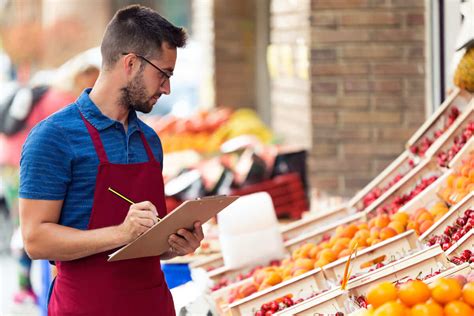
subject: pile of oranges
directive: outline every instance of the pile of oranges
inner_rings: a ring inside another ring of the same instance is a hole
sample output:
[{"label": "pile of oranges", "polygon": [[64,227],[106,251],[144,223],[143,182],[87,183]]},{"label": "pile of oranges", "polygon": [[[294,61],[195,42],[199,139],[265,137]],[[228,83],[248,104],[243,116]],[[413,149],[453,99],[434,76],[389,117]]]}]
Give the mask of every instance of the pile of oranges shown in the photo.
[{"label": "pile of oranges", "polygon": [[468,194],[472,191],[474,191],[474,152],[471,152],[467,158],[463,162],[461,166],[450,175],[447,178],[445,185],[438,193],[438,194],[443,200],[452,205],[455,204],[461,200]]},{"label": "pile of oranges", "polygon": [[383,282],[370,287],[367,294],[367,302],[373,306],[365,311],[362,315],[371,316],[458,316],[474,316],[474,282],[465,283],[464,286],[458,279],[450,278],[442,278],[437,280],[429,286],[422,281],[416,280],[401,284],[398,288],[393,284],[389,282]]},{"label": "pile of oranges", "polygon": [[241,289],[239,298],[246,293],[251,293],[265,289],[305,273],[314,269],[322,267],[341,258],[348,256],[351,250],[356,248],[360,250],[395,236],[406,231],[409,219],[409,215],[403,212],[399,212],[391,216],[384,214],[380,214],[373,218],[367,223],[363,222],[351,223],[337,227],[333,235],[325,238],[317,244],[313,243],[306,243],[293,251],[291,257],[282,260],[280,266],[270,266],[262,268],[254,272],[252,291],[249,291]]},{"label": "pile of oranges", "polygon": [[426,208],[422,208],[418,209],[415,213],[411,214],[408,221],[407,229],[414,229],[418,235],[422,234],[427,230],[444,215],[449,211],[448,205],[443,201],[437,201],[432,207],[428,209]]}]

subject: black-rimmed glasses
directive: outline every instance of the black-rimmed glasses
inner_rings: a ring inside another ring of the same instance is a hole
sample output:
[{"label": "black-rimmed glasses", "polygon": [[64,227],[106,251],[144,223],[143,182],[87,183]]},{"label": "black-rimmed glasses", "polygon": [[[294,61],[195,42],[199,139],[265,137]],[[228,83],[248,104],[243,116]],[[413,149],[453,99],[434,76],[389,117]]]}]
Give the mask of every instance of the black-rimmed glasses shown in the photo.
[{"label": "black-rimmed glasses", "polygon": [[169,80],[173,74],[171,73],[169,73],[152,63],[151,61],[144,57],[144,56],[133,53],[122,53],[122,55],[134,54],[134,55],[143,60],[159,71],[166,79],[167,80]]}]

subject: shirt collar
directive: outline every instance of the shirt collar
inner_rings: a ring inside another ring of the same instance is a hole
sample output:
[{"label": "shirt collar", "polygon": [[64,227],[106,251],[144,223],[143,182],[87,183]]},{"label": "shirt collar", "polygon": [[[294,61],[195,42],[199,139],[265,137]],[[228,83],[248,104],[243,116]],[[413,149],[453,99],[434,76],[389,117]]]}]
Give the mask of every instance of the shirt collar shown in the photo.
[{"label": "shirt collar", "polygon": [[[90,98],[89,93],[93,89],[89,88],[84,90],[77,100],[76,102],[80,111],[85,118],[99,131],[104,130],[110,127],[119,122],[108,117],[103,114]],[[138,119],[135,110],[130,110],[128,118],[128,133],[131,134],[134,132],[139,130]]]}]

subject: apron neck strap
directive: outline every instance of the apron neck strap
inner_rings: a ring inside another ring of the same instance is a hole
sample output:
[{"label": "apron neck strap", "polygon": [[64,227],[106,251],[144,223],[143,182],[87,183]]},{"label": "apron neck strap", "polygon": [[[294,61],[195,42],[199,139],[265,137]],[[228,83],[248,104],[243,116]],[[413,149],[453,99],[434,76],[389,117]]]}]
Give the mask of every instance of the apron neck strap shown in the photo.
[{"label": "apron neck strap", "polygon": [[156,161],[154,155],[144,134],[141,130],[139,130],[140,136],[141,138],[148,156],[149,160],[149,161],[154,162]]},{"label": "apron neck strap", "polygon": [[[90,135],[100,161],[105,163],[108,162],[108,159],[102,142],[99,133],[95,127],[83,116],[81,112],[80,113],[81,117],[85,124]],[[139,133],[143,144],[150,162],[154,162],[156,161],[148,142],[145,137],[143,132],[139,128]]]},{"label": "apron neck strap", "polygon": [[81,112],[80,113],[81,117],[85,124],[91,138],[100,162],[104,163],[108,162],[108,159],[102,142],[99,133],[95,127],[86,119],[85,118]]}]

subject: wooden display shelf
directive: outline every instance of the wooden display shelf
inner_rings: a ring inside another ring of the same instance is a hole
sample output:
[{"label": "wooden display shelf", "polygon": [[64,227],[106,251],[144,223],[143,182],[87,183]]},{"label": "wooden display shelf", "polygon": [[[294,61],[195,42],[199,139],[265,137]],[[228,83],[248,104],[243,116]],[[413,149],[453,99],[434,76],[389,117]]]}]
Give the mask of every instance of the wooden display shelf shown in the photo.
[{"label": "wooden display shelf", "polygon": [[207,271],[212,271],[212,270],[223,266],[224,264],[223,258],[221,253],[217,253],[219,254],[215,254],[211,255],[199,260],[197,260],[189,264],[190,269],[196,269],[201,268]]},{"label": "wooden display shelf", "polygon": [[455,123],[448,128],[445,133],[438,138],[430,147],[427,151],[425,155],[427,157],[432,157],[436,156],[439,152],[443,151],[447,151],[453,144],[454,138],[462,134],[463,129],[472,121],[474,120],[474,99],[472,99],[465,111],[455,122]]},{"label": "wooden display shelf", "polygon": [[450,225],[454,224],[458,217],[463,216],[464,212],[469,209],[474,207],[474,192],[471,192],[462,200],[450,208],[450,210],[439,220],[435,223],[424,233],[418,238],[422,243],[426,244],[431,237],[437,235],[439,236],[443,234],[445,228]]},{"label": "wooden display shelf", "polygon": [[407,150],[414,145],[419,145],[424,137],[428,136],[430,138],[434,136],[434,132],[444,127],[448,116],[451,109],[454,106],[458,107],[461,113],[465,112],[466,109],[473,96],[467,91],[457,88],[453,90],[453,91],[440,106],[424,123],[413,135],[408,141],[406,145]]},{"label": "wooden display shelf", "polygon": [[438,195],[438,192],[441,187],[446,184],[446,180],[452,172],[451,170],[448,170],[434,182],[426,188],[414,198],[408,202],[397,211],[404,212],[410,214],[414,214],[418,209],[423,208],[430,209],[436,202],[443,201]]},{"label": "wooden display shelf", "polygon": [[467,233],[446,251],[446,255],[451,259],[453,257],[461,255],[462,252],[467,249],[473,251],[474,251],[474,230],[472,229]]},{"label": "wooden display shelf", "polygon": [[467,142],[451,161],[449,162],[448,167],[449,168],[455,170],[461,167],[463,160],[467,158],[471,152],[474,152],[474,137],[471,137]]},{"label": "wooden display shelf", "polygon": [[[413,230],[410,230],[364,249],[358,252],[356,257],[351,260],[351,264],[352,274],[365,271],[369,267],[363,267],[363,264],[379,258],[378,262],[382,262],[388,259],[392,260],[397,260],[402,258],[412,251],[420,248],[416,234]],[[345,266],[348,259],[348,255],[323,267],[323,271],[326,279],[334,281],[338,284],[341,281],[344,274]],[[371,268],[375,263],[370,266]]]},{"label": "wooden display shelf", "polygon": [[301,275],[286,281],[280,283],[274,286],[255,293],[245,298],[232,303],[229,307],[232,316],[249,315],[254,315],[257,310],[260,309],[261,305],[288,294],[293,294],[293,299],[306,298],[317,292],[329,289],[322,270],[319,268],[307,272]]},{"label": "wooden display shelf", "polygon": [[287,308],[277,313],[273,314],[274,316],[307,315],[317,315],[317,313],[330,314],[334,314],[338,312],[344,311],[344,292],[339,288],[335,288],[309,299],[302,302],[289,308]]},{"label": "wooden display shelf", "polygon": [[289,240],[284,243],[285,248],[291,253],[302,245],[306,243],[319,243],[326,234],[331,234],[341,225],[345,225],[356,221],[365,220],[365,213],[357,213],[348,216],[343,219],[319,228],[313,231],[305,233],[300,235],[295,238]]},{"label": "wooden display shelf", "polygon": [[365,295],[371,285],[382,282],[383,281],[394,282],[409,278],[413,279],[422,275],[425,273],[427,275],[443,268],[446,269],[453,266],[448,260],[442,249],[437,244],[412,255],[408,256],[365,275],[356,278],[348,282],[348,289],[353,296]]},{"label": "wooden display shelf", "polygon": [[365,210],[367,214],[371,213],[379,207],[390,204],[395,198],[403,194],[407,194],[423,179],[434,175],[438,176],[442,176],[442,171],[437,165],[435,160],[423,160],[402,179],[393,186],[381,196]]},{"label": "wooden display shelf", "polygon": [[306,232],[313,231],[318,228],[331,222],[342,218],[346,216],[351,214],[351,210],[348,205],[345,204],[340,206],[323,213],[308,216],[304,218],[291,223],[284,226],[281,229],[282,236],[284,241],[292,239]]},{"label": "wooden display shelf", "polygon": [[404,177],[408,175],[408,173],[414,168],[409,164],[411,159],[416,166],[420,162],[419,158],[415,157],[407,150],[406,150],[388,166],[375,178],[360,191],[349,201],[348,205],[353,208],[360,211],[365,209],[363,202],[364,197],[368,195],[373,189],[377,188],[381,189],[387,187],[394,178],[398,175],[403,175],[403,177],[398,181],[402,181]]}]

